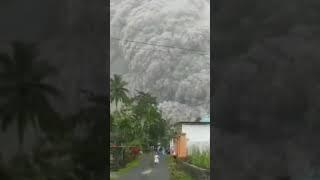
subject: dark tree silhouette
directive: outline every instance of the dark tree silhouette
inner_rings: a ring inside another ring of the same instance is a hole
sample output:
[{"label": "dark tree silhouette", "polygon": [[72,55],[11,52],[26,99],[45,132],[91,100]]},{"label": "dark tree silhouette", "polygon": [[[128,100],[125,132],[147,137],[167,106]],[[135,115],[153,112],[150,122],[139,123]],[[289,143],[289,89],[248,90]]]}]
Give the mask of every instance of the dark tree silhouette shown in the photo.
[{"label": "dark tree silhouette", "polygon": [[[84,132],[86,132],[84,138],[76,139],[73,144],[72,152],[72,157],[75,163],[80,164],[81,168],[76,171],[76,174],[86,179],[92,178],[97,179],[103,178],[105,175],[105,159],[102,155],[106,154],[105,148],[107,147],[106,143],[107,141],[105,138],[107,131],[107,119],[106,121],[107,113],[107,97],[103,95],[97,95],[91,92],[87,91],[87,99],[90,105],[81,109],[78,113],[71,117],[72,120],[77,126],[82,125],[86,127]],[[93,155],[92,152],[96,152]]]},{"label": "dark tree silhouette", "polygon": [[31,124],[36,128],[40,128],[41,130],[48,131],[53,127],[54,123],[53,121],[57,121],[59,117],[49,102],[48,98],[49,96],[61,98],[60,92],[54,87],[44,82],[46,78],[57,73],[56,69],[45,62],[41,61],[36,61],[37,56],[35,45],[18,42],[14,42],[12,45],[13,52],[11,56],[8,54],[0,54],[0,102],[1,122],[2,130],[6,130],[13,121],[17,121],[19,140],[20,144],[23,144],[24,132],[26,127]]},{"label": "dark tree silhouette", "polygon": [[3,161],[1,152],[0,154],[0,179],[5,179],[10,180],[13,178],[10,176],[10,172],[9,172],[10,170]]}]

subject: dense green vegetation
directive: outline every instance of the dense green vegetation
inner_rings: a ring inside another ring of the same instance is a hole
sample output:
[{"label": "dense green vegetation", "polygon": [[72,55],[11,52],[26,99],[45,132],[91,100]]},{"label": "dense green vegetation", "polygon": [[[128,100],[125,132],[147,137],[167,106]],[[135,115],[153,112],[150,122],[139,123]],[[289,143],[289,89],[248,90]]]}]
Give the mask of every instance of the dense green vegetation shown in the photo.
[{"label": "dense green vegetation", "polygon": [[136,92],[135,96],[131,97],[128,96],[128,90],[126,87],[127,83],[123,80],[120,75],[114,75],[110,82],[111,92],[110,97],[111,95],[111,105],[115,102],[115,110],[111,114],[111,134],[114,135],[111,141],[116,144],[139,146],[145,149],[148,149],[150,145],[155,145],[159,142],[163,144],[166,144],[167,137],[168,133],[166,132],[167,126],[166,120],[162,116],[162,114],[157,107],[157,99],[149,93],[138,91]]},{"label": "dense green vegetation", "polygon": [[125,167],[121,168],[116,171],[113,171],[111,176],[111,172],[110,174],[110,179],[113,180],[119,179],[117,178],[125,174],[131,170],[136,167],[140,164],[140,158],[137,158],[133,160],[126,164]]},{"label": "dense green vegetation", "polygon": [[171,156],[167,156],[166,161],[167,159],[169,167],[170,175],[170,180],[192,180],[193,178],[185,172],[180,169],[179,168],[176,162],[175,163],[175,159]]},{"label": "dense green vegetation", "polygon": [[118,170],[117,173],[118,175],[122,175],[126,173],[130,170],[133,169],[133,168],[138,166],[140,162],[140,159],[136,159],[128,163],[125,167]]},{"label": "dense green vegetation", "polygon": [[196,148],[195,147],[190,155],[188,155],[188,161],[189,163],[202,168],[209,169],[210,169],[210,150],[201,152],[199,149]]}]

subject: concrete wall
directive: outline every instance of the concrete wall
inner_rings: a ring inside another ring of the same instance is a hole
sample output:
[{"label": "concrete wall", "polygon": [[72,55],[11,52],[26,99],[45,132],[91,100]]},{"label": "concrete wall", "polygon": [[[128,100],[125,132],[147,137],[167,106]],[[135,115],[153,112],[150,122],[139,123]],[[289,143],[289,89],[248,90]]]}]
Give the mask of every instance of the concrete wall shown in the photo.
[{"label": "concrete wall", "polygon": [[181,160],[177,159],[178,164],[181,169],[182,169],[190,175],[195,179],[200,180],[210,180],[210,170],[208,169],[203,169],[193,165],[185,162]]},{"label": "concrete wall", "polygon": [[174,155],[174,152],[173,152],[175,148],[174,141],[174,139],[171,139],[170,142],[170,154],[173,155]]},{"label": "concrete wall", "polygon": [[193,125],[184,124],[183,126],[182,124],[182,132],[185,133],[186,133],[187,143],[187,148],[189,153],[192,153],[192,151],[194,148],[195,147],[199,148],[200,151],[205,151],[210,150],[210,125],[208,124],[203,125],[201,124],[197,125],[193,124]]},{"label": "concrete wall", "polygon": [[194,142],[190,142],[187,144],[187,148],[188,154],[192,154],[194,150],[200,150],[200,152],[209,152],[210,150],[210,142],[207,141],[197,142],[192,141]]}]

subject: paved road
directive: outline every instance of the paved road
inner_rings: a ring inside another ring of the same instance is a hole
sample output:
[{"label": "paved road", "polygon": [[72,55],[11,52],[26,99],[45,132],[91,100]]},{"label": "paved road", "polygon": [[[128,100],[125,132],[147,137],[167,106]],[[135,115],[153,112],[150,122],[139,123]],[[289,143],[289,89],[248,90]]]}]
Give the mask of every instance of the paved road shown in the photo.
[{"label": "paved road", "polygon": [[144,154],[140,162],[139,166],[131,170],[125,175],[121,177],[119,177],[119,180],[169,180],[169,174],[168,165],[165,159],[166,158],[164,155],[160,156],[160,162],[156,167],[153,163],[153,155],[151,154]]}]

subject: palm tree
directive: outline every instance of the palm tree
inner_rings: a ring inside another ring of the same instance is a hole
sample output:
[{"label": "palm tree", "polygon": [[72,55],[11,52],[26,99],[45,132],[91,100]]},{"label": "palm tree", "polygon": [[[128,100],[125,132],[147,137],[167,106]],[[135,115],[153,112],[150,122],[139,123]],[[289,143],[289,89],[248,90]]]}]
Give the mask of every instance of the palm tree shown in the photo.
[{"label": "palm tree", "polygon": [[157,98],[151,95],[150,93],[141,91],[137,91],[137,95],[135,96],[135,100],[139,102],[140,103],[154,105],[158,104],[157,103]]},{"label": "palm tree", "polygon": [[13,53],[11,58],[8,54],[0,54],[0,109],[1,115],[0,119],[3,132],[16,120],[17,123],[19,142],[22,146],[23,142],[25,128],[31,123],[36,130],[38,127],[45,131],[50,130],[46,127],[52,128],[49,120],[56,120],[59,116],[53,109],[48,100],[48,96],[57,97],[61,98],[60,92],[54,87],[42,81],[49,76],[57,73],[56,69],[44,62],[35,61],[36,55],[35,46],[32,44],[27,44],[19,42],[14,42],[12,45]]},{"label": "palm tree", "polygon": [[[101,154],[105,154],[105,136],[107,123],[106,119],[107,97],[103,95],[96,94],[87,90],[82,90],[87,96],[88,106],[83,108],[77,113],[71,117],[71,121],[75,122],[73,127],[79,127],[76,125],[84,125],[85,127],[82,132],[86,135],[82,138],[74,140],[72,147],[72,157],[76,164],[81,165],[81,169],[75,173],[85,178],[82,179],[90,179],[92,173],[96,176],[103,176],[105,171],[104,167],[105,159],[101,158]],[[87,154],[92,154],[88,157]],[[96,177],[97,180],[101,177]]]},{"label": "palm tree", "polygon": [[116,106],[117,109],[118,107],[118,102],[128,102],[129,100],[127,94],[129,91],[125,87],[127,84],[127,82],[123,81],[121,75],[114,74],[113,78],[111,80],[110,86],[111,86],[110,90],[111,96],[111,102],[115,102]]}]

